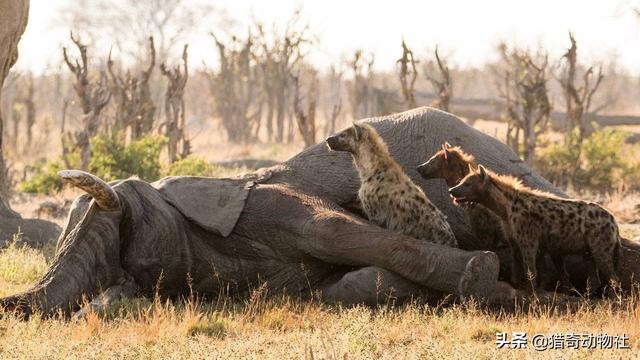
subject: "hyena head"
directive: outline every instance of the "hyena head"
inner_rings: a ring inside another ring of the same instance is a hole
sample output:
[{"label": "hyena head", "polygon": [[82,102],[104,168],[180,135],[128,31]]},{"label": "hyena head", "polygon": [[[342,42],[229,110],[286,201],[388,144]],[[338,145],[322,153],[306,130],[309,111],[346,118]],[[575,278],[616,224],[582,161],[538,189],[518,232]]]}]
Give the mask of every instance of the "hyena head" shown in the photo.
[{"label": "hyena head", "polygon": [[329,148],[334,151],[344,151],[349,152],[353,154],[357,152],[358,145],[363,136],[364,136],[365,130],[361,125],[355,123],[350,127],[345,129],[338,133],[327,138],[326,142]]},{"label": "hyena head", "polygon": [[474,164],[473,157],[463,152],[462,148],[456,147],[452,147],[449,143],[445,142],[440,150],[427,161],[417,167],[417,170],[422,177],[426,179],[440,178],[444,178],[449,186],[453,186],[459,183],[470,171],[470,166]]},{"label": "hyena head", "polygon": [[488,175],[484,167],[481,164],[477,170],[470,170],[469,174],[461,180],[459,184],[449,189],[449,193],[456,203],[473,202],[478,202],[485,197],[486,193],[487,193],[490,180]]}]

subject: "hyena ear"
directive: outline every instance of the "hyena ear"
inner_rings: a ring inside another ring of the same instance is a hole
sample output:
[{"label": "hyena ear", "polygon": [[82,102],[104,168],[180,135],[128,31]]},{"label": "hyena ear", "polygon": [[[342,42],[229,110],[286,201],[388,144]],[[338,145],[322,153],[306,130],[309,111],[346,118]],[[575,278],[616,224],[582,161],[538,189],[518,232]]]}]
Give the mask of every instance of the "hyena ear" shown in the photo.
[{"label": "hyena ear", "polygon": [[444,158],[446,161],[449,156],[449,147],[446,146],[450,144],[449,143],[445,143],[443,144],[442,145],[442,150],[444,154]]},{"label": "hyena ear", "polygon": [[355,140],[358,141],[360,140],[363,131],[361,126],[355,122],[353,122],[353,126],[355,135]]},{"label": "hyena ear", "polygon": [[486,180],[487,175],[486,172],[485,167],[483,165],[479,165],[479,171],[480,177],[483,181]]}]

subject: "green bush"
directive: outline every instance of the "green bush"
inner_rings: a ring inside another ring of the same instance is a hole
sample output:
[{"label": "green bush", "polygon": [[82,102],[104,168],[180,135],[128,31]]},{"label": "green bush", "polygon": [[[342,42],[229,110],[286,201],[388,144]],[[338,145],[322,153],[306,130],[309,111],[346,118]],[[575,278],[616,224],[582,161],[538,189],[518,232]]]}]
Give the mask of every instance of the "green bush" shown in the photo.
[{"label": "green bush", "polygon": [[[123,144],[117,137],[109,137],[100,135],[92,138],[92,156],[89,166],[90,172],[107,181],[137,176],[144,180],[153,181],[161,177],[162,173],[162,166],[160,160],[160,154],[165,142],[164,137],[150,136],[145,136],[127,145]],[[60,158],[49,162],[40,161],[33,166],[36,170],[32,178],[20,184],[19,189],[24,192],[46,194],[58,192],[63,189],[64,183],[56,173],[66,167]],[[72,168],[79,168],[80,160],[78,153],[69,154],[69,161]]]},{"label": "green bush", "polygon": [[115,137],[99,136],[92,138],[92,155],[90,165],[90,172],[107,181],[127,178],[135,175],[146,181],[153,181],[158,179],[161,175],[160,153],[165,143],[165,138],[154,136],[145,136],[135,141],[128,145],[124,144]]},{"label": "green bush", "polygon": [[[584,139],[581,146],[575,146],[558,143],[552,143],[539,149],[535,167],[540,174],[558,186],[566,187],[571,185],[577,188],[601,191],[607,191],[624,183],[629,184],[631,179],[637,179],[640,168],[640,164],[627,154],[633,150],[625,143],[626,133],[610,129],[597,130],[589,137]],[[577,144],[577,133],[572,133],[568,143]]]},{"label": "green bush", "polygon": [[61,160],[57,160],[52,162],[46,163],[42,160],[37,162],[33,167],[36,169],[35,173],[30,180],[25,181],[19,184],[18,187],[21,192],[44,194],[50,194],[62,190],[64,184],[61,178],[56,174],[64,167]]},{"label": "green bush", "polygon": [[200,157],[193,155],[189,155],[188,157],[179,160],[167,166],[164,172],[164,176],[177,176],[181,175],[200,176],[215,176],[220,172],[219,166],[212,164]]}]

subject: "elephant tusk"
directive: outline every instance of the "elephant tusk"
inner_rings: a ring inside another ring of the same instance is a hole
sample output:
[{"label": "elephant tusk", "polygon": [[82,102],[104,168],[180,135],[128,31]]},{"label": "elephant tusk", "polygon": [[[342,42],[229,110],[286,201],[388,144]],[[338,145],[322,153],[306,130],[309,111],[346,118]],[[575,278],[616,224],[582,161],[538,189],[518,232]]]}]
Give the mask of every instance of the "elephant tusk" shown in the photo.
[{"label": "elephant tusk", "polygon": [[120,204],[119,199],[115,191],[103,180],[89,173],[79,170],[63,170],[57,173],[62,179],[83,190],[93,197],[96,203],[100,209],[108,211],[115,211],[120,210]]}]

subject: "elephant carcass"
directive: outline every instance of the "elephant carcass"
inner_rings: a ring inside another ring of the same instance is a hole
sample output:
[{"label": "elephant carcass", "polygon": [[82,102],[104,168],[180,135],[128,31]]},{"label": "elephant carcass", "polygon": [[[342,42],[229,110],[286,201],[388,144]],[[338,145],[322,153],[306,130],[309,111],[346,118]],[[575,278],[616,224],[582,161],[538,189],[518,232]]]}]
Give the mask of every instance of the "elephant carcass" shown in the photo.
[{"label": "elephant carcass", "polygon": [[[387,231],[345,210],[356,198],[359,181],[352,160],[348,155],[329,151],[323,143],[314,146],[281,164],[238,179],[199,179],[180,177],[151,184],[136,180],[125,180],[110,187],[87,174],[71,173],[86,180],[85,189],[90,195],[82,195],[74,204],[51,267],[42,279],[27,292],[0,300],[5,307],[27,313],[37,310],[47,314],[61,308],[68,311],[77,309],[83,296],[111,299],[119,296],[115,289],[132,289],[147,295],[182,296],[192,291],[210,295],[231,293],[243,296],[264,282],[270,293],[283,292],[305,295],[320,289],[326,300],[346,303],[375,302],[380,295],[392,291],[397,296],[454,294],[460,297],[489,297],[497,287],[498,259],[494,253],[485,251],[475,242],[459,209],[452,205],[442,181],[421,179],[414,167],[436,151],[444,140],[465,147],[482,162],[499,172],[515,174],[531,186],[559,193],[553,186],[527,168],[509,149],[498,141],[469,127],[452,115],[427,108],[366,121],[377,129],[389,145],[392,154],[412,178],[447,215],[463,249],[448,248]],[[117,198],[118,207],[106,205],[105,195]],[[222,218],[235,225],[223,229]],[[219,192],[224,186],[231,190]]]}]

